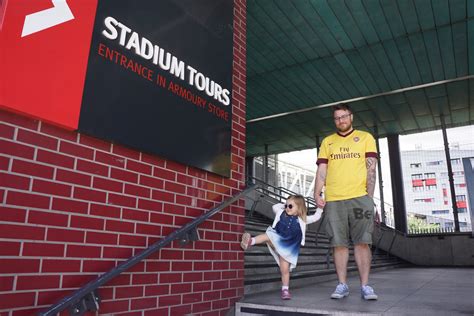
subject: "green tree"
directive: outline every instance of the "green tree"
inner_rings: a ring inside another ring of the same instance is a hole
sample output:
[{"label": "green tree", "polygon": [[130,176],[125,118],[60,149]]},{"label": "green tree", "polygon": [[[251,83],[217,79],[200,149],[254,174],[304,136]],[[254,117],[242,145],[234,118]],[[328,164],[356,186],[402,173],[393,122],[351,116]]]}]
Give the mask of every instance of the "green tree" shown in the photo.
[{"label": "green tree", "polygon": [[408,228],[409,232],[426,231],[427,231],[440,228],[439,227],[439,226],[435,224],[429,224],[424,220],[413,216],[409,216],[411,217],[408,217]]}]

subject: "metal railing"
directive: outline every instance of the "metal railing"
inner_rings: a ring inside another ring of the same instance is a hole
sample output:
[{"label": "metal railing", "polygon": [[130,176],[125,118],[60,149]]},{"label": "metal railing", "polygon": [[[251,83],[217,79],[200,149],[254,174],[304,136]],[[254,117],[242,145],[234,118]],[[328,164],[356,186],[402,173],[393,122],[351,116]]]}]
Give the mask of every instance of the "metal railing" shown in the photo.
[{"label": "metal railing", "polygon": [[148,257],[155,252],[169,244],[173,241],[179,239],[181,244],[184,245],[192,241],[200,240],[197,230],[198,225],[202,223],[223,209],[257,188],[259,185],[250,185],[245,189],[199,217],[196,218],[164,238],[156,242],[152,245],[138,254],[121,263],[117,266],[93,280],[52,306],[46,310],[39,313],[40,316],[53,316],[64,310],[69,308],[70,315],[82,315],[89,311],[96,311],[99,309],[100,299],[96,291],[98,288],[120,274]]},{"label": "metal railing", "polygon": [[[390,243],[389,249],[386,250],[387,255],[389,258],[392,254],[391,255],[391,250],[392,248],[397,234],[406,237],[406,234],[400,231],[399,231],[392,227],[386,225],[385,223],[376,221],[374,223],[375,229],[378,229],[380,233],[378,240],[376,241],[374,245],[374,249],[373,253],[376,254],[379,252],[380,247],[380,243],[386,233],[391,233],[392,235],[392,239]],[[374,261],[375,257],[374,258],[373,256],[372,261]]]},{"label": "metal railing", "polygon": [[[282,202],[287,199],[291,195],[297,195],[297,193],[290,190],[281,186],[277,187],[267,183],[255,177],[249,176],[248,179],[248,183],[258,184],[259,188],[256,190],[259,192],[276,199]],[[311,197],[304,197],[305,199],[308,210],[312,210],[317,208],[315,199]]]},{"label": "metal railing", "polygon": [[[248,183],[259,183],[259,186],[256,191],[262,194],[255,200],[249,213],[249,217],[251,217],[258,203],[260,203],[262,198],[269,197],[281,201],[285,200],[288,196],[297,194],[295,192],[283,187],[277,187],[264,182],[258,178],[252,177],[248,177]],[[379,247],[381,240],[385,233],[392,233],[393,237],[391,241],[390,248],[387,252],[387,257],[391,257],[391,249],[394,243],[396,234],[407,235],[383,223],[381,223],[374,219],[375,227],[380,230],[380,235],[378,239],[374,244],[374,254],[378,253],[380,248]],[[331,247],[328,247],[326,254],[325,253],[326,268],[329,269],[331,264]],[[305,197],[308,206],[308,210],[317,208],[315,199],[309,197]],[[315,245],[318,245],[318,238],[324,217],[325,213],[323,211],[323,216],[320,221],[320,223],[316,231],[315,240]],[[375,255],[371,260],[375,263]]]},{"label": "metal railing", "polygon": [[[248,178],[248,183],[258,184],[259,186],[256,191],[262,194],[254,202],[251,208],[249,213],[249,217],[252,217],[253,213],[258,205],[265,196],[276,199],[282,202],[292,195],[296,195],[298,194],[286,188],[282,187],[277,187],[264,182],[257,178],[250,176]],[[317,209],[317,207],[315,199],[311,197],[304,197],[308,211]],[[323,213],[319,225],[317,226],[314,245],[318,245],[318,238],[324,217],[325,213]],[[329,258],[329,254],[327,254],[327,258]]]}]

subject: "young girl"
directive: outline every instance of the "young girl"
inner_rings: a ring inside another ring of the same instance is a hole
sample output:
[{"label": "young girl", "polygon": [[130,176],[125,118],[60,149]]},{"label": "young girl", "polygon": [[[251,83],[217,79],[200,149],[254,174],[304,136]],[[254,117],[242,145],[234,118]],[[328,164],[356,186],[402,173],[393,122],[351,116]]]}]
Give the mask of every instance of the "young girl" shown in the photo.
[{"label": "young girl", "polygon": [[321,218],[322,210],[318,209],[315,215],[307,216],[307,209],[305,203],[304,197],[300,195],[293,195],[288,197],[286,204],[280,203],[273,205],[273,211],[276,215],[272,226],[267,228],[266,233],[253,237],[248,233],[242,234],[241,247],[245,250],[256,244],[267,243],[268,248],[275,259],[280,268],[282,282],[281,299],[286,300],[292,299],[289,290],[289,273],[296,267],[300,248],[300,245],[304,245],[305,239],[306,225],[316,222]]}]

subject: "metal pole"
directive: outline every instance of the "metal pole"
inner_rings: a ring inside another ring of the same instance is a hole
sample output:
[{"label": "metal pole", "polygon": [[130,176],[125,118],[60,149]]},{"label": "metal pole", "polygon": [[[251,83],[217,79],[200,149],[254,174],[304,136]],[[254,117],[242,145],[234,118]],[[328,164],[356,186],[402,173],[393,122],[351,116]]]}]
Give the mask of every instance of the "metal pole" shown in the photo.
[{"label": "metal pole", "polygon": [[263,173],[263,181],[266,185],[268,182],[268,146],[266,143],[265,145],[263,165],[264,172]]},{"label": "metal pole", "polygon": [[468,213],[470,214],[471,224],[471,233],[473,238],[474,236],[474,164],[471,162],[474,162],[474,157],[470,158],[466,157],[462,159],[464,172],[465,172],[466,185],[469,204]]},{"label": "metal pole", "polygon": [[276,154],[274,154],[274,171],[275,169],[274,176],[274,180],[273,185],[278,187],[280,184],[278,180],[279,171],[278,170],[278,155]]},{"label": "metal pole", "polygon": [[254,157],[246,157],[245,160],[246,172],[245,170],[246,178],[248,183],[253,183],[253,178],[255,177],[254,162]]},{"label": "metal pole", "polygon": [[405,205],[404,188],[402,169],[400,152],[399,139],[399,135],[396,134],[392,135],[387,135],[387,141],[388,145],[392,187],[393,207],[393,212],[395,223],[395,229],[403,233],[407,233],[407,214]]},{"label": "metal pole", "polygon": [[378,156],[378,162],[377,166],[378,170],[379,185],[381,208],[381,222],[385,224],[386,224],[385,213],[384,197],[383,186],[383,181],[381,163],[380,146],[377,126],[375,126],[376,141],[376,145]]},{"label": "metal pole", "polygon": [[453,207],[453,212],[455,228],[455,232],[460,232],[458,213],[454,183],[451,162],[449,147],[444,117],[443,113],[440,116],[442,130],[444,147],[445,151],[449,181],[451,196],[452,203]]}]

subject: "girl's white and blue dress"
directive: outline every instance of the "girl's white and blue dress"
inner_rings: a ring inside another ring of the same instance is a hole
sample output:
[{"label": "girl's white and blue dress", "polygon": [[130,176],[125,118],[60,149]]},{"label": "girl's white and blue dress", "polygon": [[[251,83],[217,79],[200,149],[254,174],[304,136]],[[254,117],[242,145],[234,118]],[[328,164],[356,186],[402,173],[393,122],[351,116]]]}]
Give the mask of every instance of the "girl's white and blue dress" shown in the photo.
[{"label": "girl's white and blue dress", "polygon": [[290,263],[290,271],[296,267],[300,248],[305,242],[306,225],[313,223],[320,219],[322,212],[319,208],[315,214],[307,217],[307,222],[305,223],[300,217],[293,215],[288,215],[285,211],[285,204],[280,203],[273,206],[273,210],[276,216],[272,226],[267,228],[266,233],[270,240],[273,247],[268,243],[267,244],[270,252],[275,259],[278,265],[280,265],[280,256]]}]

